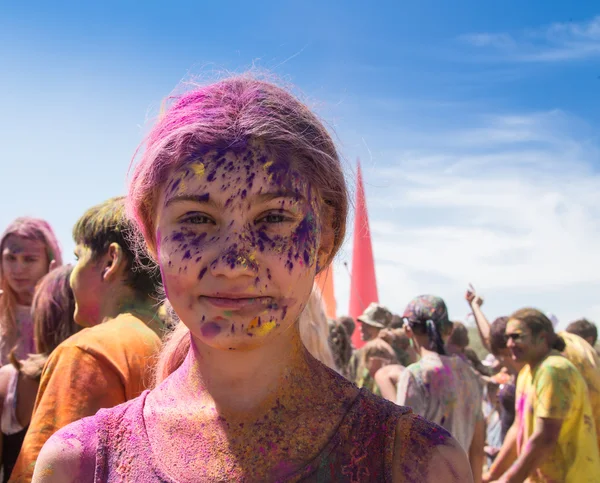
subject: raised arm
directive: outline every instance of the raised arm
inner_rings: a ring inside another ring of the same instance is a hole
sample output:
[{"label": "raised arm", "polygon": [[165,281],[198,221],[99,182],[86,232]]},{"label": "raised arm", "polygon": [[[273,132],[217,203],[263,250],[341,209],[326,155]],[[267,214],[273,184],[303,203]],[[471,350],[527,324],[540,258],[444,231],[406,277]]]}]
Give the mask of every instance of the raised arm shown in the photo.
[{"label": "raised arm", "polygon": [[490,342],[491,336],[491,325],[481,310],[481,306],[483,303],[483,299],[477,295],[472,286],[466,291],[465,297],[473,313],[480,336],[485,349],[491,352],[491,346]]}]

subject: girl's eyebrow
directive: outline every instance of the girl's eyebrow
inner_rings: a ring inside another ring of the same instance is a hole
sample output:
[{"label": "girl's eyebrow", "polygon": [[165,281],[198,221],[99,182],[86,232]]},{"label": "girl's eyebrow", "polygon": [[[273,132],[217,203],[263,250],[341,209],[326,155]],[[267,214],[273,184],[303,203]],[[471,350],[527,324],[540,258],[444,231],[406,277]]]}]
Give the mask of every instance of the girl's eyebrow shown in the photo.
[{"label": "girl's eyebrow", "polygon": [[181,202],[191,201],[197,203],[203,204],[207,204],[216,208],[220,208],[214,200],[210,199],[209,194],[198,195],[188,194],[182,194],[172,197],[166,201],[165,206],[167,207],[174,203]]},{"label": "girl's eyebrow", "polygon": [[295,201],[305,201],[305,197],[299,192],[294,192],[286,190],[279,190],[279,191],[260,193],[253,197],[256,201],[261,202],[266,202],[281,198],[293,199]]},{"label": "girl's eyebrow", "polygon": [[[248,197],[256,202],[266,202],[278,199],[291,199],[295,201],[306,201],[305,197],[300,193],[287,190],[277,190],[279,191],[261,193],[254,196]],[[165,204],[167,207],[174,203],[190,201],[201,204],[205,204],[211,206],[216,209],[222,208],[221,203],[210,198],[209,194],[198,195],[190,194],[182,194],[169,198]]]}]

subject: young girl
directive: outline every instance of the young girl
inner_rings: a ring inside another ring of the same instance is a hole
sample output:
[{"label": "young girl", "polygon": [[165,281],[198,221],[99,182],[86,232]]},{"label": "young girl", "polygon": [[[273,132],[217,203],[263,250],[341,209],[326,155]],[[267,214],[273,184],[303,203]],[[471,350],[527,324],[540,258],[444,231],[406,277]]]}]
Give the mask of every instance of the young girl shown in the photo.
[{"label": "young girl", "polygon": [[73,319],[75,303],[69,280],[72,266],[64,266],[50,272],[41,279],[36,290],[31,307],[33,320],[35,344],[35,354],[31,354],[24,360],[17,360],[11,352],[11,363],[0,369],[0,408],[1,420],[0,447],[2,447],[0,464],[4,471],[4,481],[7,482],[19,452],[30,421],[38,389],[41,373],[49,354],[62,342],[79,330]]},{"label": "young girl", "polygon": [[24,217],[18,218],[9,225],[0,239],[0,252],[1,256],[0,271],[0,365],[7,364],[10,352],[16,347],[16,357],[22,359],[34,351],[33,326],[30,309],[35,288],[38,281],[53,268],[62,264],[61,254],[57,240],[49,224],[45,220]]},{"label": "young girl", "polygon": [[472,481],[465,454],[446,431],[356,386],[310,356],[300,339],[298,319],[310,296],[316,274],[331,261],[344,238],[348,202],[343,174],[335,147],[323,125],[307,107],[277,86],[244,76],[201,87],[178,98],[149,134],[142,158],[133,175],[128,197],[131,215],[136,219],[150,253],[158,262],[168,299],[181,321],[164,349],[158,374],[170,374],[151,391],[130,402],[65,427],[46,443],[37,462],[33,481],[63,482],[118,481],[171,482],[223,481]]}]

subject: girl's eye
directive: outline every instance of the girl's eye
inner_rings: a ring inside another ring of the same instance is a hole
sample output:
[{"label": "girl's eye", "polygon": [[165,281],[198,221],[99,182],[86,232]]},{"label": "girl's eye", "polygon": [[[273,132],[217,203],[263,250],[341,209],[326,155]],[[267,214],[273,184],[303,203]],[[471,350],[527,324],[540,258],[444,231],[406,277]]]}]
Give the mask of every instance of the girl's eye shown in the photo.
[{"label": "girl's eye", "polygon": [[275,224],[282,223],[289,220],[287,217],[282,214],[272,213],[264,216],[257,220],[256,223],[262,223]]},{"label": "girl's eye", "polygon": [[33,257],[26,257],[25,260],[25,262],[29,263],[33,263],[37,261],[37,258]]},{"label": "girl's eye", "polygon": [[184,223],[197,224],[214,224],[214,221],[212,219],[205,215],[199,214],[194,214],[183,217],[181,221]]}]

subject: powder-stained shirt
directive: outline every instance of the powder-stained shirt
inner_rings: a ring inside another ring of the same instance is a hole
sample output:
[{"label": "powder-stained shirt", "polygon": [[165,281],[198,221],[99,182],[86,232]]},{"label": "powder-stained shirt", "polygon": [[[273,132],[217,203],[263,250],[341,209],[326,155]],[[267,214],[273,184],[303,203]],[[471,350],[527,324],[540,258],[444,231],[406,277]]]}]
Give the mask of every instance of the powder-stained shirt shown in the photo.
[{"label": "powder-stained shirt", "polygon": [[0,338],[0,366],[5,365],[9,363],[9,354],[15,347],[15,355],[18,360],[26,359],[29,354],[35,353],[34,332],[33,321],[31,313],[31,306],[17,305],[15,314],[16,318],[16,332],[10,337]]},{"label": "powder-stained shirt", "polygon": [[526,481],[530,483],[540,482],[587,483],[597,482],[600,475],[600,457],[596,437],[596,431],[585,381],[575,366],[556,352],[554,352],[532,369],[528,364],[520,371],[517,382],[516,406],[518,427],[517,445],[518,455],[522,454],[530,437],[534,432],[537,418],[559,419],[563,421],[557,443],[529,477]]},{"label": "powder-stained shirt", "polygon": [[[302,482],[392,482],[393,465],[397,465],[406,482],[421,482],[427,479],[432,451],[450,441],[450,436],[446,430],[413,414],[409,408],[398,406],[363,389],[349,406],[336,431],[314,459],[296,469],[298,462],[281,462],[270,475],[269,481]],[[63,429],[52,438],[49,444],[65,441],[80,445],[82,451],[80,479],[97,483],[137,482],[174,483],[182,479],[173,477],[154,452],[156,444],[146,430],[144,407],[148,404],[146,391],[138,398],[116,407],[98,412],[95,416],[81,420]],[[190,463],[190,476],[183,481],[215,481],[214,475],[207,475],[204,468]],[[174,444],[195,444],[189,435],[173,435]],[[225,447],[222,458],[233,458]]]},{"label": "powder-stained shirt", "polygon": [[15,482],[31,482],[36,459],[43,445],[56,431],[70,423],[95,414],[100,408],[110,408],[139,396],[149,384],[154,360],[160,347],[160,340],[157,334],[139,319],[131,314],[123,314],[100,325],[80,331],[59,345],[51,354],[43,370],[32,419],[10,481]]},{"label": "powder-stained shirt", "polygon": [[574,334],[566,332],[562,332],[557,335],[562,337],[565,342],[566,346],[562,353],[580,372],[587,386],[591,406],[595,421],[598,444],[600,448],[600,358],[592,346],[582,338]]},{"label": "powder-stained shirt", "polygon": [[483,389],[471,367],[457,356],[442,356],[437,354],[429,353],[416,362],[407,367],[401,374],[397,387],[397,404],[411,407],[416,413],[448,430],[461,445],[466,452],[468,452],[473,438],[476,422],[483,418],[482,409]]}]

